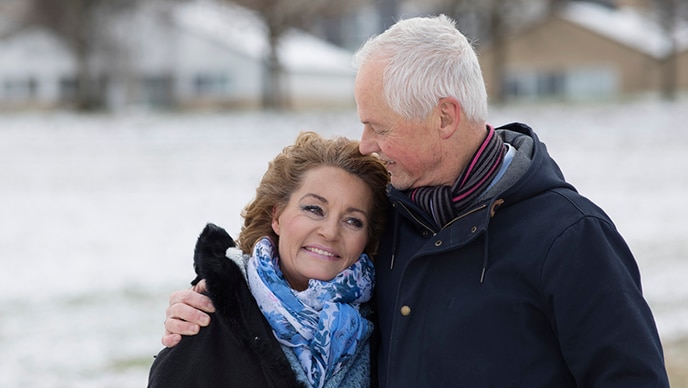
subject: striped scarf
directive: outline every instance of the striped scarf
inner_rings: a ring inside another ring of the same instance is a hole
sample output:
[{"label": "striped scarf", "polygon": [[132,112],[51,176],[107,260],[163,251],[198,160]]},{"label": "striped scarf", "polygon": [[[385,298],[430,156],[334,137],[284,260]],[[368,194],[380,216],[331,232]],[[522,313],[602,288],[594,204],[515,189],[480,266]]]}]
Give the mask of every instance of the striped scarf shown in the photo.
[{"label": "striped scarf", "polygon": [[412,200],[433,217],[438,226],[442,227],[451,221],[471,204],[490,184],[497,173],[502,162],[506,148],[502,140],[491,126],[487,126],[488,133],[485,139],[468,164],[456,181],[453,186],[430,186],[420,187],[409,191],[408,194]]}]

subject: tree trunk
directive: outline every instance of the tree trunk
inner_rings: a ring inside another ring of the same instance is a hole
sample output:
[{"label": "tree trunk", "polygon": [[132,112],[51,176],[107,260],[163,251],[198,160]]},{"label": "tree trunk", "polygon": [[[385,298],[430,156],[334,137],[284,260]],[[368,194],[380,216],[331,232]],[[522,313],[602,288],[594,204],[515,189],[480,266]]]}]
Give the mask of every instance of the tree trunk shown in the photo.
[{"label": "tree trunk", "polygon": [[671,48],[669,52],[662,62],[662,77],[661,94],[663,100],[672,101],[676,100],[677,90],[677,75],[678,71],[677,62],[677,53],[675,39],[672,38]]},{"label": "tree trunk", "polygon": [[381,32],[385,30],[391,26],[397,21],[398,13],[398,1],[394,0],[376,0],[375,5],[378,11],[379,17],[379,31]]},{"label": "tree trunk", "polygon": [[661,94],[663,100],[672,101],[676,99],[677,91],[677,85],[676,84],[678,75],[677,58],[678,54],[677,49],[677,44],[675,36],[676,26],[676,13],[678,9],[677,1],[673,0],[665,0],[659,2],[660,9],[659,13],[661,18],[660,22],[663,27],[665,36],[669,43],[669,48],[664,58],[662,59],[661,68],[662,73],[661,78]]},{"label": "tree trunk", "polygon": [[270,35],[269,42],[269,52],[266,61],[266,72],[264,78],[263,96],[262,97],[263,108],[277,110],[284,109],[288,105],[286,102],[286,96],[282,82],[283,74],[281,64],[279,60],[277,48],[278,43],[278,39]]},{"label": "tree trunk", "polygon": [[507,61],[505,38],[506,40],[503,16],[499,5],[495,5],[490,12],[490,21],[493,52],[493,61],[491,70],[492,74],[492,82],[494,83],[493,94],[491,97],[492,102],[496,104],[503,104],[506,99],[504,83],[505,79],[504,74],[504,70],[506,67],[506,59]]},{"label": "tree trunk", "polygon": [[77,64],[76,85],[75,108],[79,111],[92,111],[101,107],[103,101],[99,97],[100,89],[97,83],[97,79],[91,70],[90,58],[91,56],[91,35],[95,32],[90,29],[91,17],[89,14],[89,4],[83,0],[73,0],[73,5],[76,16],[75,21],[76,25],[73,27],[72,46]]}]

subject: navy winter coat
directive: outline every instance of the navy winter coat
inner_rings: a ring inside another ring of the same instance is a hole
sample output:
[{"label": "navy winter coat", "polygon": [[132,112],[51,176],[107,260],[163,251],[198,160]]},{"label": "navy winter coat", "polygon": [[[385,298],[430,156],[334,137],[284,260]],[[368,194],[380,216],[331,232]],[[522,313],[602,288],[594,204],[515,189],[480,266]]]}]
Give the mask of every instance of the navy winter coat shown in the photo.
[{"label": "navy winter coat", "polygon": [[427,216],[402,193],[390,188],[392,208],[376,261],[378,311],[381,339],[379,358],[380,387],[565,387],[588,386],[613,387],[668,387],[662,349],[652,314],[642,294],[639,270],[631,252],[612,222],[604,212],[565,181],[561,172],[531,129],[523,124],[511,124],[497,130],[506,142],[531,158],[531,164],[509,188],[491,195],[439,230]]}]

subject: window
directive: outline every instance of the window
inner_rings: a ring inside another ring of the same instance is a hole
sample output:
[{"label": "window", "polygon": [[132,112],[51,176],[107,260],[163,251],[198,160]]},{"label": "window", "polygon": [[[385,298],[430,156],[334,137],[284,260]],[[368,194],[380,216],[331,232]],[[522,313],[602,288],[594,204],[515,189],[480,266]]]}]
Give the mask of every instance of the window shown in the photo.
[{"label": "window", "polygon": [[38,83],[36,79],[32,77],[20,77],[16,78],[8,78],[3,81],[2,95],[6,100],[15,101],[25,101],[35,99],[37,98]]},{"label": "window", "polygon": [[199,96],[222,96],[226,94],[229,86],[229,79],[223,74],[200,74],[195,76],[193,82],[195,94]]},{"label": "window", "polygon": [[173,102],[173,80],[171,76],[163,75],[158,76],[148,76],[143,78],[143,98],[145,103],[154,106],[160,107],[171,106]]},{"label": "window", "polygon": [[510,71],[506,76],[503,83],[506,97],[515,98],[549,98],[553,97],[574,98],[596,98],[613,96],[618,90],[617,76],[615,71],[607,67],[596,67],[592,66],[561,70],[522,70]]},{"label": "window", "polygon": [[71,77],[64,77],[59,80],[59,95],[61,100],[66,101],[70,101],[76,99],[77,87],[77,82],[75,78]]}]

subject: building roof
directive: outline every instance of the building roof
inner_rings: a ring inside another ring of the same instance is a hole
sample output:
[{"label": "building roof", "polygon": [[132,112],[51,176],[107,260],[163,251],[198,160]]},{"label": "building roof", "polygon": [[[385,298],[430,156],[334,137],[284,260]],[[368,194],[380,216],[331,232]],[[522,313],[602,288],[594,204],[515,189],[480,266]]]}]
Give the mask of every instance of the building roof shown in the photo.
[{"label": "building roof", "polygon": [[[593,3],[581,1],[567,3],[560,16],[564,19],[637,50],[657,58],[665,57],[671,51],[671,43],[657,22],[651,18],[649,14],[629,7],[623,7],[616,9]],[[688,27],[680,24],[675,36],[678,52],[688,48]]]},{"label": "building roof", "polygon": [[[267,39],[266,26],[257,13],[242,7],[225,2],[221,3],[211,0],[198,0],[176,6],[172,15],[174,21],[180,26],[203,36],[207,39],[219,42],[232,48],[255,60],[266,58],[269,48]],[[303,72],[318,72],[353,73],[353,69],[351,64],[353,53],[345,49],[336,46],[303,31],[295,29],[289,29],[281,39],[278,49],[278,53],[282,65],[290,71]]]}]

